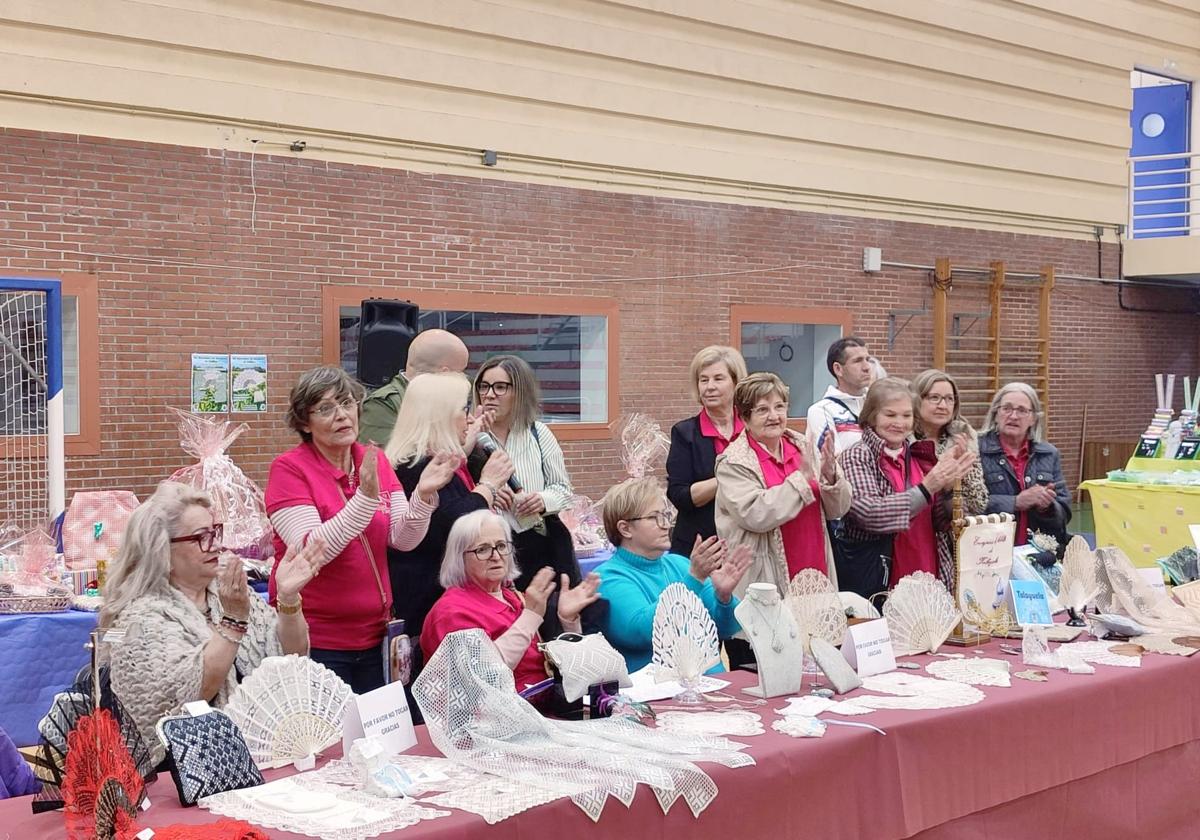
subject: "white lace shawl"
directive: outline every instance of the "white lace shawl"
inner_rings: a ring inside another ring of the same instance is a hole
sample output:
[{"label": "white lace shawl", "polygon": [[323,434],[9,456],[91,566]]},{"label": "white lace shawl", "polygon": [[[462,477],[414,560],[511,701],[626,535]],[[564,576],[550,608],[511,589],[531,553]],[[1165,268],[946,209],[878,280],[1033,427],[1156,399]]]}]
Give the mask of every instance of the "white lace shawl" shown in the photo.
[{"label": "white lace shawl", "polygon": [[[157,765],[166,754],[155,733],[155,726],[160,717],[177,713],[185,702],[206,699],[215,707],[224,705],[236,687],[235,668],[231,668],[215,698],[202,698],[203,650],[213,631],[199,609],[177,589],[168,585],[163,592],[150,593],[134,601],[117,617],[112,627],[127,631],[123,641],[113,644],[110,655],[111,681],[115,693],[134,720]],[[264,658],[283,654],[276,630],[277,614],[257,593],[250,591],[249,629],[241,643],[235,662],[243,677],[252,672]],[[223,615],[214,584],[206,593],[214,623]]]}]

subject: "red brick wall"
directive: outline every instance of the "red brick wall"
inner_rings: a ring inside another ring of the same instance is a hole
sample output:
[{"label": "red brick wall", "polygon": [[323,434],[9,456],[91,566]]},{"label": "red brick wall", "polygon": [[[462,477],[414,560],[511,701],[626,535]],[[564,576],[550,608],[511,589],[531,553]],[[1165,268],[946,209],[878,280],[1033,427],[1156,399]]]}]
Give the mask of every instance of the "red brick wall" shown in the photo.
[{"label": "red brick wall", "polygon": [[[893,270],[869,277],[860,271],[862,246],[882,246],[886,260],[929,265],[940,255],[971,266],[1002,258],[1013,271],[1053,263],[1060,273],[1095,275],[1097,248],[1090,242],[406,172],[259,155],[254,164],[258,200],[253,195],[247,154],[5,130],[0,151],[0,269],[88,272],[99,276],[103,453],[69,459],[69,489],[119,487],[145,495],[157,481],[187,462],[164,406],[187,406],[190,352],[267,352],[270,363],[270,416],[256,420],[231,453],[251,478],[263,482],[271,458],[293,443],[279,410],[299,372],[320,362],[320,288],[324,283],[382,284],[461,291],[615,296],[621,301],[621,410],[650,412],[665,426],[694,411],[685,382],[686,366],[696,348],[728,341],[730,303],[850,308],[855,326],[892,373],[908,376],[931,363],[930,316],[914,317],[890,351],[886,347],[889,309],[919,309],[931,299],[925,274]],[[1076,480],[1083,403],[1090,404],[1089,439],[1134,439],[1154,410],[1153,372],[1199,373],[1193,298],[1183,293],[1143,290],[1125,294],[1128,304],[1177,310],[1173,315],[1121,312],[1115,287],[1060,280],[1054,299],[1050,438],[1062,449],[1068,480]],[[614,445],[572,442],[564,447],[578,488],[596,496],[620,474]],[[1014,283],[1006,304],[1006,331],[1027,335],[1036,329],[1036,297],[1031,288]],[[706,279],[594,282],[603,277],[653,277],[731,272],[784,265],[793,269]],[[980,286],[958,285],[951,310],[982,310]],[[1116,248],[1104,247],[1104,273],[1117,272]]]}]

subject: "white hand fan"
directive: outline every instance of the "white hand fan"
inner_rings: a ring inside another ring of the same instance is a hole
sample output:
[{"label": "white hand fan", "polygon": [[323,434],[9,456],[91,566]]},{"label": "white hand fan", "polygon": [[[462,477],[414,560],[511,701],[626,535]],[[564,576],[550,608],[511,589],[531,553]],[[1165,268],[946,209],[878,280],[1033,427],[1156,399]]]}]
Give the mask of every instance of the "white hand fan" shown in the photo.
[{"label": "white hand fan", "polygon": [[1085,626],[1079,615],[1099,594],[1101,590],[1098,560],[1083,537],[1075,536],[1070,540],[1064,554],[1059,592],[1060,603],[1072,613],[1068,626]]},{"label": "white hand fan", "polygon": [[1200,581],[1193,581],[1186,584],[1175,586],[1171,591],[1177,600],[1184,606],[1194,611],[1200,611]]},{"label": "white hand fan", "polygon": [[900,579],[883,607],[883,615],[887,622],[895,654],[902,655],[933,653],[944,643],[961,619],[953,598],[940,581],[927,572],[917,572]]},{"label": "white hand fan", "polygon": [[266,658],[239,686],[224,709],[238,726],[254,760],[260,769],[275,768],[300,761],[323,750],[341,739],[343,711],[352,694],[350,687],[328,668],[307,658],[294,655]]},{"label": "white hand fan", "polygon": [[847,625],[845,610],[838,592],[826,576],[817,569],[802,569],[790,581],[786,600],[794,616],[804,642],[805,654],[811,653],[810,639],[821,638],[835,646],[841,645]]},{"label": "white hand fan", "polygon": [[701,600],[683,584],[676,582],[666,587],[659,598],[653,621],[652,640],[656,682],[678,679],[685,690],[675,698],[679,702],[701,702],[702,698],[691,685],[708,669],[719,663],[719,642],[715,624]]}]

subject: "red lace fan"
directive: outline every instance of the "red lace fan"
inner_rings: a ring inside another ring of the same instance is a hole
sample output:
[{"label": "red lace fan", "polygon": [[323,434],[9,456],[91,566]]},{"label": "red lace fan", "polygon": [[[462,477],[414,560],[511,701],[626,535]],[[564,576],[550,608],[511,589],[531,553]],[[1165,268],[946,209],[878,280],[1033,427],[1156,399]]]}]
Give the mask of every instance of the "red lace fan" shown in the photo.
[{"label": "red lace fan", "polygon": [[[101,709],[79,719],[68,735],[68,749],[62,789],[68,838],[72,840],[134,840],[142,828],[135,819],[145,794],[145,784],[130,754],[115,718],[107,709]],[[267,835],[245,822],[223,819],[208,825],[177,825],[153,829],[155,840],[268,840]]]},{"label": "red lace fan", "polygon": [[138,830],[135,818],[144,794],[144,783],[126,747],[117,722],[108,710],[101,709],[80,718],[68,736],[68,750],[62,787],[67,835],[72,840],[102,840],[135,835]]}]

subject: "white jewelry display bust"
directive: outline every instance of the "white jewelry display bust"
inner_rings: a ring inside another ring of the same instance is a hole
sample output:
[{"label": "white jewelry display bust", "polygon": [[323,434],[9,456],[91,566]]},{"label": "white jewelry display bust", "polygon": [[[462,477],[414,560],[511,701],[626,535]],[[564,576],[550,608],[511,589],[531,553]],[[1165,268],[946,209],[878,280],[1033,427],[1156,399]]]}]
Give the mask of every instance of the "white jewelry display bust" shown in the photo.
[{"label": "white jewelry display bust", "polygon": [[783,602],[775,585],[768,583],[751,583],[747,589],[746,596],[735,609],[735,615],[751,644],[758,665],[759,685],[742,689],[748,694],[766,698],[794,694],[800,691],[803,674],[803,644],[792,612]]}]

